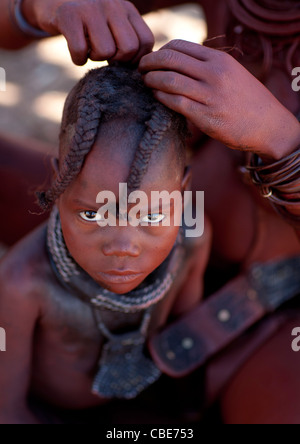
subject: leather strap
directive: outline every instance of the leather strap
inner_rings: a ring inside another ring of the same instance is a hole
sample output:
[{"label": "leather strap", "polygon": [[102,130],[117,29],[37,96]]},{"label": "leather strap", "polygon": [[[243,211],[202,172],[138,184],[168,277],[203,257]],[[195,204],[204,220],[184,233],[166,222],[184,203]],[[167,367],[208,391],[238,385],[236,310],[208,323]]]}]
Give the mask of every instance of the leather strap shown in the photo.
[{"label": "leather strap", "polygon": [[149,349],[153,360],[161,371],[172,377],[177,378],[186,376],[204,364],[211,358],[224,349],[250,327],[255,324],[266,315],[278,309],[281,305],[300,293],[300,256],[279,262],[253,266],[247,273],[236,278],[216,293],[210,297],[185,316],[156,334],[149,340]]}]

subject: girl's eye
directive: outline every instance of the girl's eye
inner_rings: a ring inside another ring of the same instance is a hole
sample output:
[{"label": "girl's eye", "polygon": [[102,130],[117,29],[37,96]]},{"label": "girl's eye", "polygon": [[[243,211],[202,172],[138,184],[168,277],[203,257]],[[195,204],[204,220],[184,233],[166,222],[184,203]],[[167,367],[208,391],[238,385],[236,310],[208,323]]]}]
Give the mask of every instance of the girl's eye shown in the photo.
[{"label": "girl's eye", "polygon": [[165,219],[165,215],[157,213],[158,214],[149,214],[146,216],[140,219],[142,223],[153,224],[157,224],[161,222]]},{"label": "girl's eye", "polygon": [[84,220],[90,222],[97,222],[102,220],[100,214],[99,216],[98,212],[92,211],[84,211],[80,213],[80,217]]}]

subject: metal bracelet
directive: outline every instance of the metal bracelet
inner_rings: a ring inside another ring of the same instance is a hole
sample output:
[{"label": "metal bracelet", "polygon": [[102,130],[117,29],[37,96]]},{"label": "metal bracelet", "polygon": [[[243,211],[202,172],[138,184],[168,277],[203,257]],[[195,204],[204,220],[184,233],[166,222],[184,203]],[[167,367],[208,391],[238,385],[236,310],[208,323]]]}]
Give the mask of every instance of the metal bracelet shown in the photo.
[{"label": "metal bracelet", "polygon": [[52,35],[42,30],[36,28],[30,25],[26,20],[23,15],[22,10],[22,6],[23,0],[14,0],[14,18],[17,25],[20,30],[29,37],[40,39],[42,38],[46,38],[51,36]]}]

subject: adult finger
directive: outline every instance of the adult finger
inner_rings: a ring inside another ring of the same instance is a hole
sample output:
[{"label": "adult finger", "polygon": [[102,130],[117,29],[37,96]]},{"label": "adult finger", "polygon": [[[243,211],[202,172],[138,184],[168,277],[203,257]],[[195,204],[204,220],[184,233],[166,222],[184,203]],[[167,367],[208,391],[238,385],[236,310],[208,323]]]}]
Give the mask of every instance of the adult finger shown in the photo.
[{"label": "adult finger", "polygon": [[132,60],[139,51],[140,47],[140,43],[137,35],[133,27],[128,18],[124,18],[124,11],[119,11],[109,17],[108,23],[116,45],[117,51],[113,58],[113,61],[128,61]]},{"label": "adult finger", "polygon": [[174,72],[170,72],[152,71],[144,76],[144,81],[147,86],[152,89],[174,95],[178,95],[186,97],[203,104],[207,106],[209,99],[209,90],[204,82],[198,81]]},{"label": "adult finger", "polygon": [[194,58],[203,61],[208,61],[215,55],[222,54],[222,52],[215,49],[209,48],[197,43],[190,42],[182,40],[172,40],[162,47],[160,50],[164,50],[166,49],[176,51]]},{"label": "adult finger", "polygon": [[205,131],[205,126],[201,124],[201,116],[205,116],[206,106],[198,102],[186,97],[174,94],[171,94],[160,91],[154,90],[154,95],[156,99],[169,108],[183,115],[200,129]]},{"label": "adult finger", "polygon": [[90,18],[87,25],[86,25],[90,48],[90,53],[89,58],[94,61],[100,61],[107,60],[111,58],[116,54],[117,50],[117,46],[110,29],[104,18],[99,15],[95,15],[91,20]]},{"label": "adult finger", "polygon": [[60,33],[66,38],[71,57],[75,65],[83,65],[86,63],[88,55],[88,44],[86,38],[82,21],[80,17],[75,10],[68,10],[61,7],[60,13],[57,20],[57,27]]},{"label": "adult finger", "polygon": [[170,49],[165,49],[154,52],[143,57],[140,62],[139,67],[140,72],[145,73],[151,71],[161,70],[177,72],[197,80],[202,79],[200,78],[206,79],[206,63],[198,60],[192,57]]},{"label": "adult finger", "polygon": [[[114,1],[107,0],[105,3],[103,0],[106,20],[112,36],[114,40],[116,48],[115,56],[110,57],[110,61],[128,61],[132,59],[139,50],[140,45],[138,37],[129,20],[129,15],[127,3],[124,0]],[[98,32],[101,33],[101,27]]]},{"label": "adult finger", "polygon": [[139,50],[134,59],[133,58],[133,63],[137,63],[144,55],[150,53],[152,50],[155,42],[154,35],[133,4],[129,2],[125,2],[126,6],[128,10],[128,18],[132,26],[136,33],[139,40]]}]

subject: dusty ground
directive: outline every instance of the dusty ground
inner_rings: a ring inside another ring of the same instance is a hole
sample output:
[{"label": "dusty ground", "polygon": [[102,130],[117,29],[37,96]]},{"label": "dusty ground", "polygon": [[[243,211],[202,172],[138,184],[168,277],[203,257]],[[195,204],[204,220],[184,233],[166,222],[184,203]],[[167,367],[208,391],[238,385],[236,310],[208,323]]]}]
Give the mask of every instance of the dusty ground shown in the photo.
[{"label": "dusty ground", "polygon": [[[33,138],[49,144],[49,150],[54,154],[56,150],[59,128],[63,105],[66,95],[80,77],[89,69],[99,66],[99,63],[88,62],[84,67],[76,67],[71,61],[67,47],[63,38],[59,37],[42,41],[21,51],[15,52],[0,51],[0,68],[5,69],[6,79],[6,91],[2,91],[1,75],[4,71],[0,69],[0,133],[11,134],[20,138]],[[200,42],[205,39],[206,27],[202,11],[198,5],[191,4],[149,14],[144,17],[156,36],[156,50],[172,39],[178,38],[196,42]],[[0,257],[4,250],[0,244]]]}]

